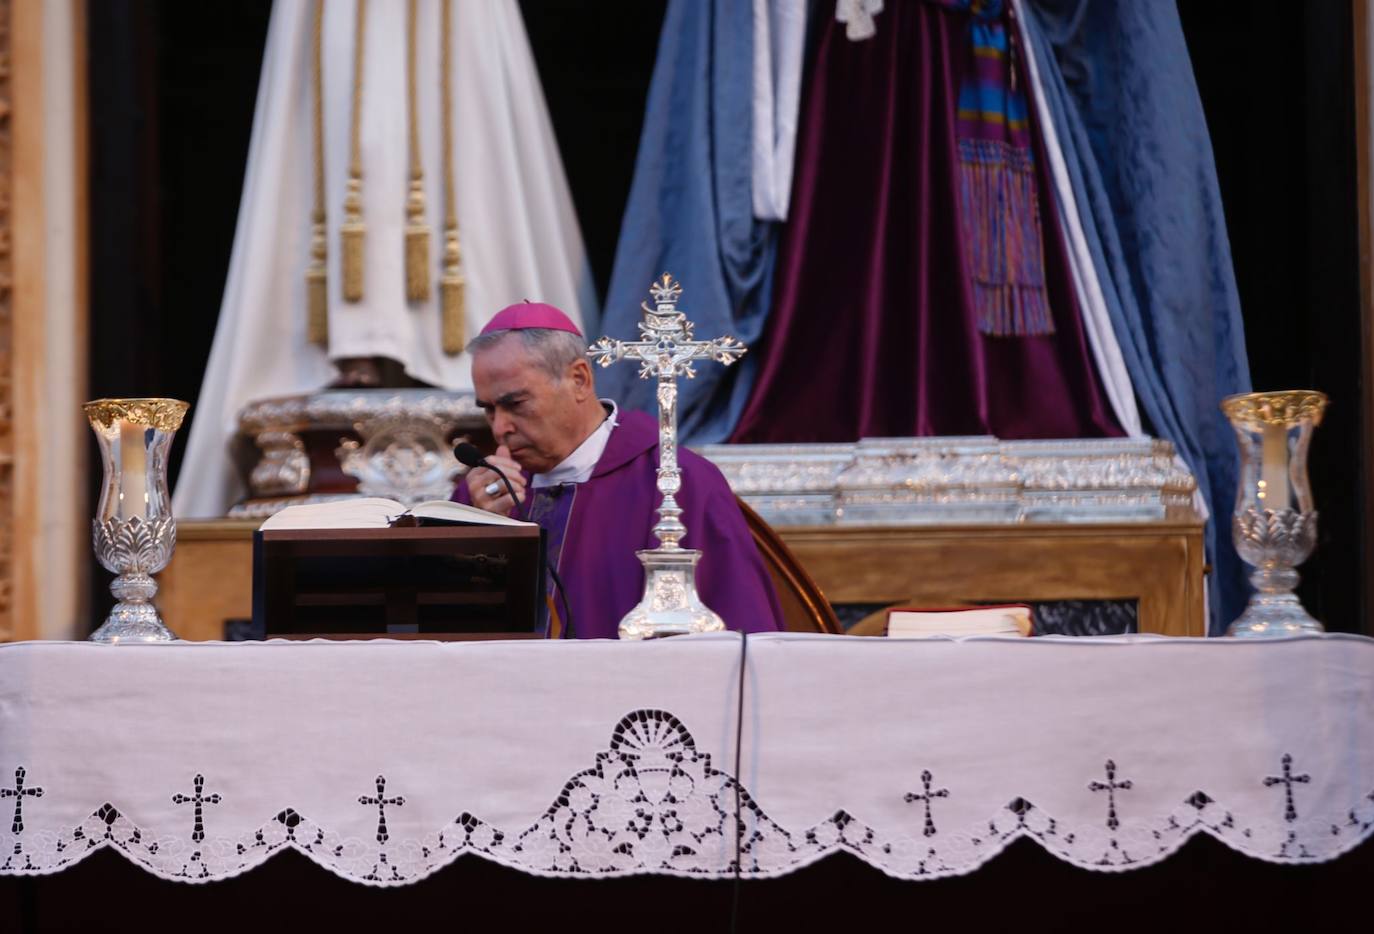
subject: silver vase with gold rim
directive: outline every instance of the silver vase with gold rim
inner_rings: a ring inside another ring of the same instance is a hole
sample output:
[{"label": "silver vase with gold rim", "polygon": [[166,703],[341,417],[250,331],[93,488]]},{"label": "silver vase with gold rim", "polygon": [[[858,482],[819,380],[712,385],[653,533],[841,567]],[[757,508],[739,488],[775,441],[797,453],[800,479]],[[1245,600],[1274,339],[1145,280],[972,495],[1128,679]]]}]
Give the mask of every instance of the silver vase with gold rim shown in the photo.
[{"label": "silver vase with gold rim", "polygon": [[158,587],[151,576],[167,567],[177,538],[167,478],[168,456],[171,444],[189,406],[184,401],[156,398],[102,399],[86,403],[83,408],[99,443],[103,465],[103,482],[96,516],[93,522],[93,547],[101,566],[117,575],[110,588],[118,602],[102,625],[89,637],[91,641],[107,643],[172,641],[177,637],[165,626],[151,600]]},{"label": "silver vase with gold rim", "polygon": [[1237,499],[1233,519],[1233,541],[1240,557],[1255,569],[1250,578],[1255,590],[1244,612],[1231,624],[1227,635],[1245,638],[1262,638],[1324,632],[1324,627],[1303,608],[1294,591],[1300,578],[1296,569],[1315,549],[1318,518],[1307,473],[1307,459],[1312,433],[1321,420],[1328,400],[1324,394],[1310,389],[1278,392],[1252,393],[1226,397],[1221,406],[1234,429],[1241,457]]}]

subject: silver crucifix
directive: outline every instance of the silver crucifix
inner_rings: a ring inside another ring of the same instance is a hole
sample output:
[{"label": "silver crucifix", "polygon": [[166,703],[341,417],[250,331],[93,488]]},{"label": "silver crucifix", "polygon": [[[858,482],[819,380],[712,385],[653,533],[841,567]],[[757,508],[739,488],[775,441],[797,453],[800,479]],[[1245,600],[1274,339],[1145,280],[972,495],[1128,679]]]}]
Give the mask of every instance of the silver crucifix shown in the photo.
[{"label": "silver crucifix", "polygon": [[693,325],[675,305],[683,289],[667,272],[649,288],[655,307],[641,303],[645,319],[638,324],[641,337],[639,341],[617,341],[604,337],[590,346],[588,356],[603,368],[627,358],[640,362],[640,378],[656,378],[659,413],[659,465],[656,484],[663,498],[653,531],[659,542],[657,548],[636,552],[646,570],[644,599],[619,623],[620,638],[639,639],[724,629],[723,620],[698,599],[693,574],[702,552],[683,548],[680,543],[686,533],[676,495],[682,487],[677,460],[677,377],[694,378],[693,361],[712,360],[729,366],[748,349],[730,335],[707,341],[694,340]]}]

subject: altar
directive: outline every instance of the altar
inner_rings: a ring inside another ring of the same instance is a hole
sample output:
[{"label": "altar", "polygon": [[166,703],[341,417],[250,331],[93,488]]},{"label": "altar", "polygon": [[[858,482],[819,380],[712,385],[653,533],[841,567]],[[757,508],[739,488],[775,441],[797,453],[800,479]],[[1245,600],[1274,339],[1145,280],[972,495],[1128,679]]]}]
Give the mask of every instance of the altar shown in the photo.
[{"label": "altar", "polygon": [[[1253,643],[1152,637],[892,640],[727,633],[648,642],[288,642],[106,646],[72,643],[0,645],[0,753],[8,831],[0,827],[0,887],[55,874],[109,872],[190,884],[273,873],[277,863],[369,887],[405,887],[479,863],[546,880],[674,877],[732,883],[789,877],[815,864],[865,867],[892,879],[938,881],[986,872],[1008,857],[1088,871],[1075,878],[1135,873],[1220,842],[1256,872],[1367,860],[1374,818],[1374,639],[1333,635]],[[449,896],[479,906],[483,891],[459,888]]]},{"label": "altar", "polygon": [[[1205,523],[1195,479],[1170,443],[1154,439],[1005,441],[988,437],[867,439],[845,444],[709,444],[696,450],[720,468],[732,490],[766,522],[830,603],[869,612],[891,605],[953,606],[981,602],[1072,601],[1123,606],[1136,632],[1200,637],[1207,633]],[[176,552],[159,580],[158,606],[178,637],[197,641],[223,639],[251,616],[252,535],[262,520],[284,506],[374,495],[409,504],[450,495],[460,469],[450,450],[456,440],[491,447],[490,432],[470,394],[411,388],[407,390],[334,390],[258,402],[241,412],[235,446],[242,455],[247,496],[220,519],[178,520]]]}]

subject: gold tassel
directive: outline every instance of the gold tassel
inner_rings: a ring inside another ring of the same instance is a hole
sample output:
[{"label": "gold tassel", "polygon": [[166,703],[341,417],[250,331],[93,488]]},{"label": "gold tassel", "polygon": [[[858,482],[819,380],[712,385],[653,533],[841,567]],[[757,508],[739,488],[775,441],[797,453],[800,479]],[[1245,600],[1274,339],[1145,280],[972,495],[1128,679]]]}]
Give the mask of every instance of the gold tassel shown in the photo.
[{"label": "gold tassel", "polygon": [[362,301],[364,291],[365,225],[361,215],[360,180],[349,179],[344,205],[344,217],[340,227],[342,279],[342,293],[345,300],[351,302]]},{"label": "gold tassel", "polygon": [[454,175],[453,139],[452,64],[450,53],[452,41],[452,15],[451,0],[441,0],[441,56],[441,137],[444,184],[445,240],[442,275],[440,283],[441,301],[441,348],[446,355],[456,356],[465,350],[465,280],[461,270],[461,255],[456,205],[456,185]]},{"label": "gold tassel", "polygon": [[427,301],[430,297],[430,229],[423,219],[425,211],[422,181],[412,180],[406,206],[407,224],[405,231],[405,253],[406,297],[409,302]]},{"label": "gold tassel", "polygon": [[307,273],[308,323],[307,342],[323,346],[328,346],[327,282],[324,270],[311,270]]},{"label": "gold tassel", "polygon": [[465,280],[461,272],[461,258],[457,226],[449,226],[446,232],[444,267],[441,284],[442,351],[448,355],[456,355],[462,352],[465,346]]},{"label": "gold tassel", "polygon": [[328,299],[326,265],[326,238],[324,218],[321,213],[316,213],[312,228],[311,265],[307,271],[307,340],[311,343],[327,347],[328,339]]},{"label": "gold tassel", "polygon": [[307,295],[307,342],[328,347],[327,238],[324,171],[322,82],[322,44],[323,0],[316,0],[313,12],[312,58],[312,126],[313,140],[314,202],[312,214],[311,262],[306,271]]},{"label": "gold tassel", "polygon": [[425,220],[425,202],[417,104],[416,63],[417,1],[411,0],[407,3],[406,24],[407,114],[409,135],[410,181],[405,207],[406,223],[404,234],[405,287],[407,302],[424,302],[430,298],[430,232]]},{"label": "gold tassel", "polygon": [[366,0],[357,0],[356,13],[353,79],[351,108],[349,176],[344,201],[343,218],[340,226],[342,294],[345,301],[358,302],[363,299],[364,285],[365,227],[362,216],[361,188],[363,176],[361,158],[361,114],[362,106],[366,11]]}]

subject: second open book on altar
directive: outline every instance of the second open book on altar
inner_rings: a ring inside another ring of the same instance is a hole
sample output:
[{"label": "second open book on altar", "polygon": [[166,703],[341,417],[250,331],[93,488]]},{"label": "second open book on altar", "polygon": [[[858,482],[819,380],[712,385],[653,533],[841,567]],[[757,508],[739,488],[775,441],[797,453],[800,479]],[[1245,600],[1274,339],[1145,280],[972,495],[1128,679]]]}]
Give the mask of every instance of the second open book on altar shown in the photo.
[{"label": "second open book on altar", "polygon": [[264,531],[299,529],[360,529],[423,525],[479,525],[529,527],[531,523],[485,511],[476,507],[446,500],[430,500],[408,507],[394,500],[375,497],[361,497],[322,503],[296,505],[283,508],[264,521],[260,528]]}]

